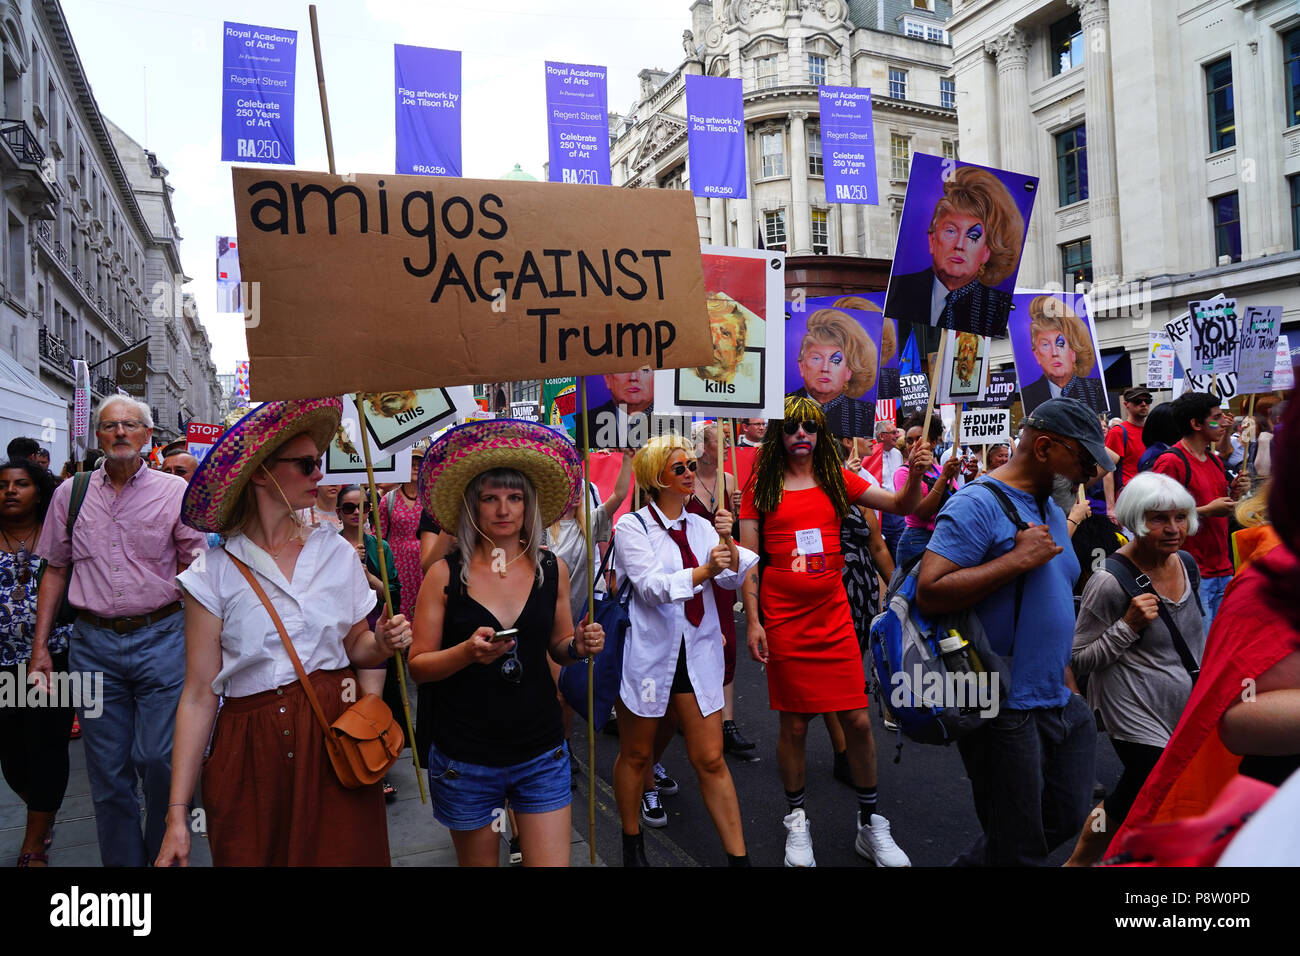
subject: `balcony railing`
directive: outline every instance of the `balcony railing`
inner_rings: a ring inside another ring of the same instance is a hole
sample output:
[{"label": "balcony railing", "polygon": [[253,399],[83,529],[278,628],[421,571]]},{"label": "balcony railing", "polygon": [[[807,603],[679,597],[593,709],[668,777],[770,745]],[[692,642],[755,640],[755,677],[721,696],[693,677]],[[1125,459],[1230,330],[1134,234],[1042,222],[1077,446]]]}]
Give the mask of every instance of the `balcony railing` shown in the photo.
[{"label": "balcony railing", "polygon": [[105,396],[117,394],[117,385],[115,379],[104,375],[95,375],[92,380],[92,387],[94,391]]},{"label": "balcony railing", "polygon": [[45,153],[22,119],[0,119],[0,135],[17,156],[20,162],[39,166],[45,159]]},{"label": "balcony railing", "polygon": [[45,328],[41,328],[38,333],[38,346],[41,357],[71,375],[73,371],[72,357],[65,343],[58,337]]},{"label": "balcony railing", "polygon": [[73,265],[69,271],[75,285],[79,287],[81,286],[83,279],[83,274],[78,266]]},{"label": "balcony railing", "polygon": [[51,240],[52,231],[48,220],[37,220],[36,232],[38,237],[43,243],[48,245]]},{"label": "balcony railing", "polygon": [[68,263],[69,257],[68,251],[58,239],[54,243],[54,253],[57,260],[66,267]]}]

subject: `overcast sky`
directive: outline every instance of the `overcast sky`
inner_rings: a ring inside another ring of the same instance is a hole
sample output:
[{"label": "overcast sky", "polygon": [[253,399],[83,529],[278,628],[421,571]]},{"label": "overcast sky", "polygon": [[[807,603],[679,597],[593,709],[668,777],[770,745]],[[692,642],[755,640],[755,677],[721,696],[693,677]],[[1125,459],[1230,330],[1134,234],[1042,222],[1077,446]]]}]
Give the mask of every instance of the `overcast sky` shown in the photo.
[{"label": "overcast sky", "polygon": [[[690,25],[689,0],[587,0],[436,0],[324,0],[317,4],[337,167],[340,172],[385,173],[394,171],[393,43],[462,50],[462,114],[464,176],[497,179],[517,164],[540,180],[547,157],[543,64],[548,59],[609,67],[609,109],[626,113],[638,93],[637,71],[649,66],[672,70],[682,61],[681,35]],[[327,170],[306,2],[230,0],[224,4],[63,0],[64,10],[84,68],[102,112],[148,149],[168,168],[184,266],[210,336],[218,372],[232,372],[235,360],[247,357],[240,316],[215,313],[215,236],[235,234],[229,163],[220,162],[222,21],[299,31],[294,136],[298,169]]]}]

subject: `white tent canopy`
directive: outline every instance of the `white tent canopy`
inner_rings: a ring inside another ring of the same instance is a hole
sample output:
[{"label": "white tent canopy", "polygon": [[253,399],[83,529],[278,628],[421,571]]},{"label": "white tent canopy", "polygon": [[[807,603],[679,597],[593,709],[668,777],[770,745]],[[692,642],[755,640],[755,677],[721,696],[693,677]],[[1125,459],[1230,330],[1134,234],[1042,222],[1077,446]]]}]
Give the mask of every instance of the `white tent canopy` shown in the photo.
[{"label": "white tent canopy", "polygon": [[24,436],[33,438],[50,451],[52,469],[57,473],[69,456],[68,412],[67,403],[24,368],[8,353],[0,350],[0,457],[7,443],[15,437]]}]

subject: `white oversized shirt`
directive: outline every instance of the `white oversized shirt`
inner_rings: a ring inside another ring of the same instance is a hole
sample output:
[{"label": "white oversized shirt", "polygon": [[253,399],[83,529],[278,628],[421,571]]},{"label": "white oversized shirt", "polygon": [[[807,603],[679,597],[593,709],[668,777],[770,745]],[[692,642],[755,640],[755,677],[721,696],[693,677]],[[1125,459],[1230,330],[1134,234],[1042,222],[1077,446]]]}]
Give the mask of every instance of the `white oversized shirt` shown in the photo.
[{"label": "white oversized shirt", "polygon": [[306,672],[342,669],[350,665],[342,640],[374,608],[375,598],[354,548],[331,527],[323,524],[310,531],[289,582],[268,553],[242,535],[232,535],[223,547],[210,550],[201,566],[197,561],[176,577],[186,592],[222,621],[221,640],[222,666],[212,685],[213,693],[230,697],[243,697],[291,684],[299,679],[269,613],[230,558],[231,553],[250,567],[279,615]]},{"label": "white oversized shirt", "polygon": [[[653,502],[637,512],[626,514],[617,522],[614,537],[615,559],[620,579],[632,581],[632,594],[629,604],[630,628],[625,642],[620,697],[631,712],[643,717],[661,717],[666,711],[680,646],[685,638],[686,666],[702,716],[707,716],[723,708],[723,640],[711,582],[692,586],[692,569],[684,568],[680,549],[664,529],[685,526],[691,550],[699,564],[705,564],[719,537],[710,521],[685,511],[676,521],[669,521]],[[730,569],[711,579],[723,588],[739,590],[749,569],[759,561],[756,553],[740,547],[740,569]],[[685,603],[697,592],[703,595],[704,613],[700,626],[692,626],[685,615]],[[654,510],[665,527],[660,527],[650,509]]]}]

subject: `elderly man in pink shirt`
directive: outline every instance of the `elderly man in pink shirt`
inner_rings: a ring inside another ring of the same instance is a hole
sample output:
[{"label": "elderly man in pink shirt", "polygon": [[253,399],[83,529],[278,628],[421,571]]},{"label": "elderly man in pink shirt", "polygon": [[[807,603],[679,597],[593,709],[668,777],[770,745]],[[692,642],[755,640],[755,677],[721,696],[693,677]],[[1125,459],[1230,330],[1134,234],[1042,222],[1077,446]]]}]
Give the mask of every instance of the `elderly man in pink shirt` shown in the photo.
[{"label": "elderly man in pink shirt", "polygon": [[[30,671],[48,678],[51,662],[46,645],[71,571],[68,600],[77,610],[69,662],[69,671],[103,675],[103,706],[99,717],[80,716],[102,863],[106,866],[145,866],[157,856],[165,830],[174,719],[185,673],[184,617],[175,576],[207,548],[204,535],[180,523],[180,507],[188,484],[184,479],[146,467],[139,454],[153,432],[149,406],[125,396],[105,398],[96,415],[96,436],[107,457],[92,474],[70,536],[66,524],[74,481],[65,481],[54,493],[36,550],[49,562],[40,586]],[[142,837],[136,784],[141,777],[146,801],[146,824]]]}]

